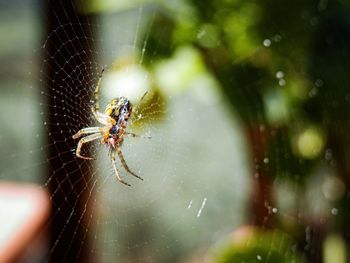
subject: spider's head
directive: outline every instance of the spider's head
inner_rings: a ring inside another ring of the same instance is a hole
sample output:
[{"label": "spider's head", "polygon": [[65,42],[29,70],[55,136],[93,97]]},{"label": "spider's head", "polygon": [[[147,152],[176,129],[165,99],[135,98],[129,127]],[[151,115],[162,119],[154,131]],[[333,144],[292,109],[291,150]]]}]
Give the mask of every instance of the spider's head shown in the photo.
[{"label": "spider's head", "polygon": [[108,138],[108,144],[112,149],[116,148],[117,143],[117,139],[115,137],[112,137]]}]

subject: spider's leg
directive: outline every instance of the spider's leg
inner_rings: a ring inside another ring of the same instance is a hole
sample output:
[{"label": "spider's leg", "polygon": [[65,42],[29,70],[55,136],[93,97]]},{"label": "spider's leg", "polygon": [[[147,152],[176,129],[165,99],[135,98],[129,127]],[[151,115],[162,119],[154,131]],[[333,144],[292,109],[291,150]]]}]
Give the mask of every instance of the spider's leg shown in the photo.
[{"label": "spider's leg", "polygon": [[125,182],[121,177],[118,172],[115,162],[114,153],[111,153],[111,159],[112,163],[115,173],[116,176],[118,181],[128,186],[132,186],[131,185]]},{"label": "spider's leg", "polygon": [[146,91],[136,105],[133,110],[133,112],[137,112],[138,109],[141,103],[145,97],[148,93],[148,91]]},{"label": "spider's leg", "polygon": [[151,136],[147,136],[139,135],[133,133],[127,132],[125,132],[125,135],[129,137],[135,137],[133,138],[138,137],[149,139],[153,138]]},{"label": "spider's leg", "polygon": [[103,75],[104,71],[104,68],[102,68],[101,72],[100,72],[98,81],[96,85],[96,87],[94,93],[95,102],[94,107],[94,111],[99,112],[100,107],[99,106],[99,90]]},{"label": "spider's leg", "polygon": [[102,68],[101,72],[100,72],[98,81],[94,92],[94,96],[95,102],[93,107],[92,108],[92,112],[97,121],[104,125],[108,126],[112,126],[116,124],[115,120],[109,116],[100,112],[99,99],[99,91],[103,75],[104,71],[104,68]]},{"label": "spider's leg", "polygon": [[83,135],[87,134],[103,132],[106,129],[103,127],[87,127],[89,128],[85,128],[80,130],[75,134],[71,137],[74,139],[76,139],[82,136]]},{"label": "spider's leg", "polygon": [[143,180],[143,178],[137,175],[131,171],[127,165],[122,153],[121,148],[122,147],[117,147],[117,152],[120,160],[125,170],[132,175],[140,179],[141,180]]},{"label": "spider's leg", "polygon": [[83,159],[90,160],[94,159],[95,158],[87,157],[83,156],[80,154],[82,146],[86,143],[103,137],[103,135],[99,133],[94,133],[96,134],[92,134],[81,139],[80,140],[78,143],[78,145],[76,151],[76,156]]},{"label": "spider's leg", "polygon": [[111,117],[110,116],[95,110],[94,106],[93,108],[92,106],[92,112],[96,120],[102,124],[110,127],[116,124],[116,121]]}]

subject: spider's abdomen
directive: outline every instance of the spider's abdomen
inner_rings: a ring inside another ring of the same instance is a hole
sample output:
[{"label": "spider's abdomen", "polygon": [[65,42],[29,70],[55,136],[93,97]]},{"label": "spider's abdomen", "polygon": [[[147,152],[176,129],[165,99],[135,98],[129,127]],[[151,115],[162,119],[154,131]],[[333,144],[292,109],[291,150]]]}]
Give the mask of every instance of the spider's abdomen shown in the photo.
[{"label": "spider's abdomen", "polygon": [[109,131],[109,136],[111,137],[118,136],[119,132],[119,127],[118,125],[114,125]]},{"label": "spider's abdomen", "polygon": [[117,121],[121,118],[127,121],[132,111],[132,106],[130,102],[127,98],[123,97],[119,97],[121,98],[113,99],[107,106],[105,112],[105,114],[110,116]]}]

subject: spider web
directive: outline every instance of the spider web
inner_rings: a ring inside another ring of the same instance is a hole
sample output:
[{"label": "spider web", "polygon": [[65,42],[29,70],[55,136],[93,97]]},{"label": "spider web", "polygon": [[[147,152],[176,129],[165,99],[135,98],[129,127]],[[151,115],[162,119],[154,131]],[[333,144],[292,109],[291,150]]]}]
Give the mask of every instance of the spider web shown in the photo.
[{"label": "spider web", "polygon": [[[60,168],[54,168],[42,184],[45,189],[55,182],[56,187],[50,191],[50,197],[54,202],[56,194],[63,194],[67,200],[54,205],[54,210],[45,231],[63,214],[63,208],[70,211],[65,219],[66,224],[48,248],[44,261],[48,261],[56,252],[57,247],[63,244],[66,249],[62,262],[73,252],[77,261],[81,259],[81,252],[89,242],[90,256],[97,262],[176,262],[208,249],[221,234],[229,232],[242,220],[242,205],[246,172],[244,168],[245,157],[233,150],[243,148],[235,123],[231,123],[220,100],[208,103],[196,99],[195,87],[175,96],[160,87],[154,88],[152,77],[144,66],[144,54],[147,50],[149,32],[157,9],[140,6],[127,11],[103,15],[96,21],[78,24],[91,30],[90,46],[85,45],[86,35],[78,33],[55,43],[53,53],[48,46],[49,40],[63,34],[69,35],[74,25],[70,23],[62,24],[45,36],[43,43],[36,53],[39,57],[39,73],[30,73],[36,83],[27,88],[34,98],[29,100],[36,105],[32,111],[40,113],[40,118],[31,122],[38,132],[28,136],[38,144],[28,146],[32,163],[7,170],[1,177],[6,178],[24,171],[39,171],[45,176],[52,163],[58,162],[64,165]],[[127,127],[131,131],[150,138],[126,138],[122,149],[129,168],[145,179],[141,181],[127,174],[119,161],[117,167],[121,175],[133,187],[127,187],[117,182],[108,154],[108,149],[97,140],[84,146],[83,154],[96,157],[96,161],[85,161],[74,158],[83,176],[79,178],[71,176],[77,172],[69,169],[78,141],[70,137],[80,129],[98,125],[90,112],[94,101],[94,91],[102,67],[106,68],[101,84],[100,105],[101,111],[114,97],[125,96],[136,106],[145,91],[150,90]],[[62,59],[66,61],[55,73],[60,79],[48,74],[47,67]],[[3,154],[3,162],[7,158],[14,159],[28,154],[16,149]],[[84,235],[77,235],[76,230],[68,227],[74,217],[85,230]],[[49,149],[56,148],[63,144],[65,150],[51,156]],[[86,209],[77,214],[80,198],[84,198]],[[72,245],[79,238],[80,246],[77,251]],[[49,121],[58,117],[66,121],[59,123]],[[75,192],[76,183],[82,185],[81,192]],[[6,141],[5,133],[1,132],[2,143]],[[160,36],[167,39],[166,28]],[[232,178],[232,169],[240,172]],[[63,237],[70,232],[70,241]],[[218,127],[217,131],[207,126],[210,119],[210,127]],[[75,202],[69,203],[73,194]],[[66,60],[67,51],[71,58]],[[234,185],[240,186],[233,190]]]}]

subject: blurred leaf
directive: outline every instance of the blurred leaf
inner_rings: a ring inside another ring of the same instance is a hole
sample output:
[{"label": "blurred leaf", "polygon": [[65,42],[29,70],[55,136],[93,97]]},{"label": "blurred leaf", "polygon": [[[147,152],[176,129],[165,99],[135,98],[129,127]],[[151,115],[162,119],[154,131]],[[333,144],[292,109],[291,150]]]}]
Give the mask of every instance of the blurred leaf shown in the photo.
[{"label": "blurred leaf", "polygon": [[253,262],[260,263],[258,262],[275,263],[291,263],[289,262],[302,263],[304,261],[300,254],[296,251],[295,246],[292,239],[285,234],[277,230],[269,231],[263,231],[258,229],[254,229],[243,236],[230,241],[216,251],[214,258],[214,263],[226,263],[249,262]]},{"label": "blurred leaf", "polygon": [[78,8],[79,9],[81,13],[88,14],[107,12],[115,12],[124,10],[137,7],[143,4],[145,4],[155,2],[154,0],[117,0],[119,1],[111,0],[76,0]]},{"label": "blurred leaf", "polygon": [[157,122],[161,121],[165,117],[166,111],[166,101],[164,96],[158,88],[154,88],[149,92],[148,92],[144,98],[140,103],[141,104],[136,104],[136,108],[134,114],[133,112],[131,130],[136,132],[140,131],[144,131],[145,129],[150,128],[150,125],[154,125]]},{"label": "blurred leaf", "polygon": [[328,235],[323,245],[324,263],[343,263],[347,262],[346,259],[347,249],[343,239],[340,236],[335,234]]},{"label": "blurred leaf", "polygon": [[160,61],[155,67],[155,79],[157,83],[166,93],[171,95],[189,87],[191,82],[199,75],[205,73],[205,69],[200,55],[198,51],[190,46],[178,48],[171,58],[164,60]]}]

